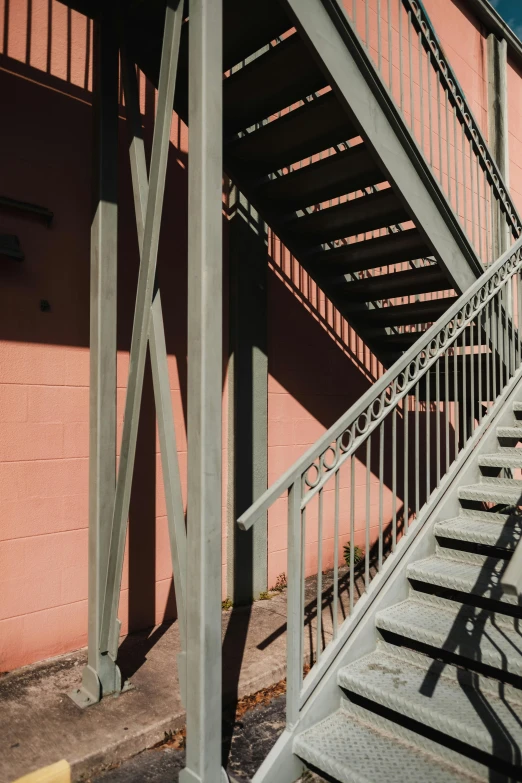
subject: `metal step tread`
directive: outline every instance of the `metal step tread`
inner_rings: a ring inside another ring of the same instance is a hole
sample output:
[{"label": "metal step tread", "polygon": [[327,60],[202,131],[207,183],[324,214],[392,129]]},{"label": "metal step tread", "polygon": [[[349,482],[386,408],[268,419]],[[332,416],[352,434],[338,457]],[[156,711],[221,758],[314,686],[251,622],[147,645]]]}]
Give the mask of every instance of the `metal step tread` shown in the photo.
[{"label": "metal step tread", "polygon": [[479,466],[484,467],[500,467],[513,468],[522,467],[522,448],[513,448],[509,451],[505,450],[504,451],[488,454],[480,455],[478,459]]},{"label": "metal step tread", "polygon": [[500,586],[500,578],[506,566],[506,562],[502,559],[492,558],[481,558],[482,566],[475,562],[466,562],[465,557],[467,553],[462,553],[462,560],[436,555],[410,564],[407,569],[408,579],[455,591],[506,603],[518,605],[518,599],[514,596],[504,594]]},{"label": "metal step tread", "polygon": [[437,264],[404,271],[376,275],[355,281],[341,283],[341,293],[347,300],[360,301],[369,301],[383,298],[398,297],[450,289],[451,285],[444,272]]},{"label": "metal step tread", "polygon": [[494,616],[482,611],[476,614],[474,608],[441,599],[435,602],[419,600],[410,598],[376,614],[376,625],[382,631],[386,631],[422,644],[457,655],[462,661],[462,665],[472,667],[471,662],[476,661],[500,671],[522,677],[522,636],[510,626],[497,627]]},{"label": "metal step tread", "polygon": [[458,489],[458,495],[459,499],[464,500],[482,502],[489,502],[497,504],[510,505],[518,505],[522,494],[522,490],[520,486],[512,485],[487,483],[484,481],[477,484],[465,486]]},{"label": "metal step tread", "polygon": [[[366,309],[360,312],[360,321],[369,326],[394,326],[432,322],[436,320],[456,301],[458,297],[444,297],[439,299],[424,301],[401,305],[393,305],[372,309]],[[353,312],[354,321],[359,316],[359,312]]]},{"label": "metal step tread", "polygon": [[498,438],[509,438],[513,439],[522,440],[522,426],[512,425],[514,426],[508,426],[498,427],[496,431]]},{"label": "metal step tread", "polygon": [[431,252],[416,228],[411,228],[403,231],[390,233],[382,236],[342,245],[334,248],[320,251],[309,257],[308,263],[313,265],[321,274],[330,274],[334,275],[350,273],[422,258],[430,256]]},{"label": "metal step tread", "polygon": [[409,220],[409,216],[392,188],[386,188],[376,192],[345,201],[340,204],[319,210],[298,218],[285,225],[285,229],[293,236],[302,240],[307,240],[320,244],[324,242],[340,239]]},{"label": "metal step tread", "polygon": [[323,159],[272,180],[260,186],[257,192],[257,200],[266,205],[267,211],[272,212],[279,211],[290,212],[324,202],[328,200],[351,193],[366,187],[384,182],[386,178],[377,166],[365,144],[361,143],[342,151],[332,154]]},{"label": "metal step tread", "polygon": [[[378,722],[379,728],[375,728],[375,722],[371,713],[367,711],[367,720],[360,720],[366,711],[353,711],[349,707],[343,708],[294,738],[293,749],[294,753],[314,768],[343,783],[418,783],[423,780],[432,783],[469,783],[469,777],[451,766],[441,758],[437,758],[437,744],[428,742],[430,752],[424,754],[418,747],[418,738],[414,732],[401,732],[400,738],[395,734],[393,724],[389,723],[389,731],[382,731],[383,721]],[[489,780],[487,767],[476,764],[473,780]],[[460,763],[461,755],[454,752],[455,764]]]},{"label": "metal step tread", "polygon": [[506,695],[502,684],[494,679],[480,678],[468,671],[424,656],[398,657],[401,650],[386,644],[372,653],[341,669],[338,675],[338,683],[344,689],[376,703],[479,750],[506,761],[516,762],[522,756],[522,691],[517,699],[513,687]]},{"label": "metal step tread", "polygon": [[[500,519],[490,520],[478,517],[461,516],[451,519],[437,522],[434,527],[434,532],[437,537],[462,541],[509,550],[513,550],[520,539],[522,531],[522,516],[514,515],[504,516]],[[497,516],[492,513],[492,517]]]},{"label": "metal step tread", "polygon": [[320,152],[355,136],[357,132],[334,93],[331,91],[288,113],[239,139],[228,142],[224,148],[224,155],[232,174],[238,177],[242,183],[246,177],[257,177],[274,172],[284,167]]},{"label": "metal step tread", "polygon": [[225,132],[231,134],[247,128],[277,112],[316,92],[327,85],[327,80],[309,53],[304,41],[295,33],[226,78],[223,83],[223,112]]}]

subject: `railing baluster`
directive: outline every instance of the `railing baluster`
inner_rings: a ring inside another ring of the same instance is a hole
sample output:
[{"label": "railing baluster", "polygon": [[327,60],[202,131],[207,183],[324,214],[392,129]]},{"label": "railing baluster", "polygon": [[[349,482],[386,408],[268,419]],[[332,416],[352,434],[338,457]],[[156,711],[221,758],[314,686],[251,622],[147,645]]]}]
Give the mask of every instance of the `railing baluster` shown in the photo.
[{"label": "railing baluster", "polygon": [[410,92],[410,103],[411,125],[413,135],[415,135],[414,114],[414,81],[413,76],[412,53],[412,30],[411,11],[408,11],[408,47],[409,51],[408,55],[409,59],[409,70]]},{"label": "railing baluster", "polygon": [[366,509],[365,532],[365,587],[368,588],[370,579],[369,565],[370,547],[370,524],[371,520],[370,499],[371,460],[371,436],[368,436],[366,443]]},{"label": "railing baluster", "polygon": [[430,375],[431,371],[429,368],[426,377],[426,399],[425,403],[426,421],[426,502],[431,494],[431,444],[430,440],[431,430],[430,391]]},{"label": "railing baluster", "polygon": [[334,536],[334,557],[333,580],[333,638],[337,638],[338,628],[338,604],[339,582],[338,572],[339,564],[339,513],[340,491],[340,468],[335,471],[335,487]]},{"label": "railing baluster", "polygon": [[351,616],[353,614],[354,604],[354,553],[355,521],[355,458],[353,454],[350,458],[350,553],[349,562],[349,592],[350,614]]},{"label": "railing baluster", "polygon": [[464,126],[461,126],[462,134],[462,171],[463,193],[463,221],[464,231],[469,234],[467,224],[468,220],[467,215],[467,184],[466,186],[467,173],[465,147],[466,138]]},{"label": "railing baluster", "polygon": [[322,581],[323,559],[323,489],[320,489],[318,495],[318,552],[317,575],[317,597],[316,605],[317,609],[316,626],[316,651],[315,662],[319,661],[322,650]]},{"label": "railing baluster", "polygon": [[432,99],[431,84],[432,80],[431,55],[431,51],[428,47],[427,52],[427,67],[428,89],[428,110],[429,132],[428,130],[429,138],[429,161],[431,167],[433,164],[433,143],[432,104]]},{"label": "railing baluster", "polygon": [[397,407],[394,407],[392,414],[392,551],[395,551],[397,540]]},{"label": "railing baluster", "polygon": [[456,203],[456,209],[457,219],[459,216],[459,183],[458,160],[457,128],[457,112],[456,107],[453,107],[453,119],[454,153],[454,159],[455,181]]},{"label": "railing baluster", "polygon": [[420,449],[419,426],[419,406],[418,393],[419,389],[418,384],[414,388],[413,395],[413,399],[415,423],[415,510],[416,518],[418,517],[420,505],[420,476],[419,465]]},{"label": "railing baluster", "polygon": [[445,367],[445,403],[444,407],[445,413],[445,430],[446,428],[445,437],[446,461],[446,473],[449,469],[450,462],[449,445],[449,356],[448,347],[446,347],[444,351]]},{"label": "railing baluster", "polygon": [[423,155],[425,155],[425,147],[424,140],[425,136],[424,125],[424,107],[423,84],[423,54],[422,35],[419,30],[418,36],[419,58],[419,81],[420,103],[420,145]]},{"label": "railing baluster", "polygon": [[378,558],[378,570],[381,571],[383,560],[383,496],[384,474],[384,430],[385,426],[384,421],[380,424],[379,451],[379,525]]},{"label": "railing baluster", "polygon": [[[462,442],[462,448],[464,448],[467,441],[467,364],[468,354],[466,350],[465,339],[465,329],[461,335],[461,344],[463,371],[462,394],[462,410],[461,427],[463,435]],[[473,373],[473,358],[471,355],[471,364],[470,373]]]},{"label": "railing baluster", "polygon": [[381,0],[377,0],[377,36],[378,58],[378,68],[380,74],[382,71],[382,52],[381,29]]},{"label": "railing baluster", "polygon": [[402,50],[403,46],[402,35],[402,0],[398,0],[399,18],[399,66],[400,88],[400,107],[404,112],[403,82],[403,61]]},{"label": "railing baluster", "polygon": [[437,417],[435,421],[435,437],[437,452],[437,487],[440,483],[440,470],[441,466],[440,461],[440,419],[441,415],[440,402],[440,353],[439,353],[435,367],[435,392],[436,396],[435,407],[435,412]]},{"label": "railing baluster", "polygon": [[448,198],[451,205],[453,206],[452,203],[451,172],[450,143],[450,131],[449,108],[449,103],[448,92],[444,89],[445,99],[446,121],[446,141],[447,163],[448,194]]},{"label": "railing baluster", "polygon": [[287,684],[286,707],[286,721],[289,728],[295,725],[299,717],[300,695],[302,682],[303,660],[303,612],[301,582],[305,579],[302,571],[302,559],[301,552],[303,544],[301,504],[301,480],[297,479],[290,487],[288,493],[288,522],[287,579],[288,583],[287,592]]},{"label": "railing baluster", "polygon": [[404,423],[404,506],[403,531],[404,535],[408,531],[409,517],[408,486],[408,469],[409,465],[408,461],[409,443],[409,397],[407,394],[403,401]]},{"label": "railing baluster", "polygon": [[393,32],[392,21],[391,0],[387,0],[388,26],[388,42],[389,64],[389,83],[390,93],[393,97]]}]

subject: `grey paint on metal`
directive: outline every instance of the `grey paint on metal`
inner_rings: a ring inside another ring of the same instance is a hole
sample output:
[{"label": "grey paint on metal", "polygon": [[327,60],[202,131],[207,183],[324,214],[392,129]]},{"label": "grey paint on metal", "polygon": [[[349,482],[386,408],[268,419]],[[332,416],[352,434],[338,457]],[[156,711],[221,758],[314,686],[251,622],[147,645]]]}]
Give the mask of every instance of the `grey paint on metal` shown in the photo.
[{"label": "grey paint on metal", "polygon": [[[508,120],[507,67],[507,43],[505,39],[499,40],[494,33],[490,33],[487,39],[488,100],[488,134],[489,146],[507,188],[509,185],[509,143]],[[504,220],[499,223],[498,216],[495,212],[493,229],[495,234],[494,245],[494,258],[501,254],[509,245],[509,236],[506,235]]]},{"label": "grey paint on metal", "polygon": [[84,670],[81,688],[70,695],[82,707],[98,702],[104,694],[120,691],[121,676],[112,654],[100,652],[100,632],[103,594],[109,546],[112,509],[116,479],[116,367],[117,233],[118,59],[117,39],[110,19],[103,18],[95,23],[94,54],[94,91],[93,220],[91,226],[90,337],[90,415],[89,468],[89,536],[88,553],[89,575],[88,598],[88,663]]},{"label": "grey paint on metal", "polygon": [[436,254],[458,291],[465,291],[481,273],[482,268],[453,211],[418,147],[382,81],[376,75],[373,65],[368,64],[366,54],[347,16],[336,0],[284,0],[286,5],[319,65],[325,72],[347,111],[362,127],[368,144],[385,166],[386,175]]},{"label": "grey paint on metal", "polygon": [[138,425],[149,331],[150,315],[156,267],[169,144],[181,27],[183,18],[183,3],[179,2],[177,9],[167,6],[158,92],[158,104],[152,148],[150,175],[138,287],[131,345],[129,372],[120,458],[114,503],[111,536],[100,640],[102,651],[108,648],[112,628],[117,621],[117,616],[130,497],[135,456]]},{"label": "grey paint on metal", "polygon": [[[184,704],[186,634],[185,629],[186,543],[186,534],[181,485],[168,368],[166,344],[160,292],[157,288],[153,301],[150,320],[149,343],[159,437],[174,581],[182,651],[178,660],[180,687]],[[125,92],[127,118],[130,134],[130,156],[139,246],[142,251],[148,194],[148,179],[144,143],[141,130],[136,72],[135,67],[127,58],[122,57],[122,74]]]},{"label": "grey paint on metal", "polygon": [[267,452],[268,442],[267,402],[268,384],[267,333],[267,237],[265,224],[234,186],[229,197],[229,328],[230,340],[228,374],[228,480],[227,507],[228,526],[227,545],[227,592],[235,605],[247,603],[258,598],[260,593],[267,590],[267,515],[250,531],[240,531],[236,524],[237,517],[253,503],[267,488],[268,466]]},{"label": "grey paint on metal", "polygon": [[222,0],[190,0],[189,53],[188,273],[188,473],[187,560],[190,565],[187,571],[187,732],[186,765],[180,776],[181,783],[220,783],[223,778],[221,759],[222,642],[221,635],[222,553],[222,253]]}]

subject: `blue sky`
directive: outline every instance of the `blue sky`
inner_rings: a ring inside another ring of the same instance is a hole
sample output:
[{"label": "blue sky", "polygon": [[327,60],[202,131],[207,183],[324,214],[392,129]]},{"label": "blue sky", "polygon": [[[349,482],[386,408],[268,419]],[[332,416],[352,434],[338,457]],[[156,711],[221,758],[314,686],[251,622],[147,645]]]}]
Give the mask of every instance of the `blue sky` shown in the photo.
[{"label": "blue sky", "polygon": [[491,3],[519,38],[522,39],[522,4],[521,0],[490,0]]}]

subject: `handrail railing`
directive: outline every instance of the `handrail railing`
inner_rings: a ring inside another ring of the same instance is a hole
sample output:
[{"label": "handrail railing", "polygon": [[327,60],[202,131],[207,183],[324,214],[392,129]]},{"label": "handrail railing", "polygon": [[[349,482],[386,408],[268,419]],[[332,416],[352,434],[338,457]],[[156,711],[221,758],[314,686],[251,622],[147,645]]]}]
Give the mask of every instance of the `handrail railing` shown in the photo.
[{"label": "handrail railing", "polygon": [[362,15],[360,2],[336,0],[340,10],[356,32],[372,61],[376,70],[401,112],[424,157],[434,172],[442,189],[478,255],[486,266],[497,258],[521,233],[522,221],[478,124],[438,39],[427,13],[420,0],[364,0]]},{"label": "handrail railing", "polygon": [[[291,725],[298,719],[304,687],[325,649],[339,637],[340,629],[350,623],[357,594],[363,594],[388,557],[392,558],[398,541],[409,529],[488,412],[522,364],[522,343],[519,337],[522,315],[522,237],[493,264],[342,417],[237,520],[240,528],[247,529],[266,512],[282,513],[280,498],[287,494],[288,564],[287,721]],[[304,599],[305,573],[316,574],[316,598],[305,613]],[[323,594],[323,572],[327,547],[331,569],[329,595]],[[304,653],[305,614],[315,631],[309,653]],[[303,666],[308,661],[313,668],[303,681]],[[340,548],[344,544],[346,566],[341,565]]]}]

